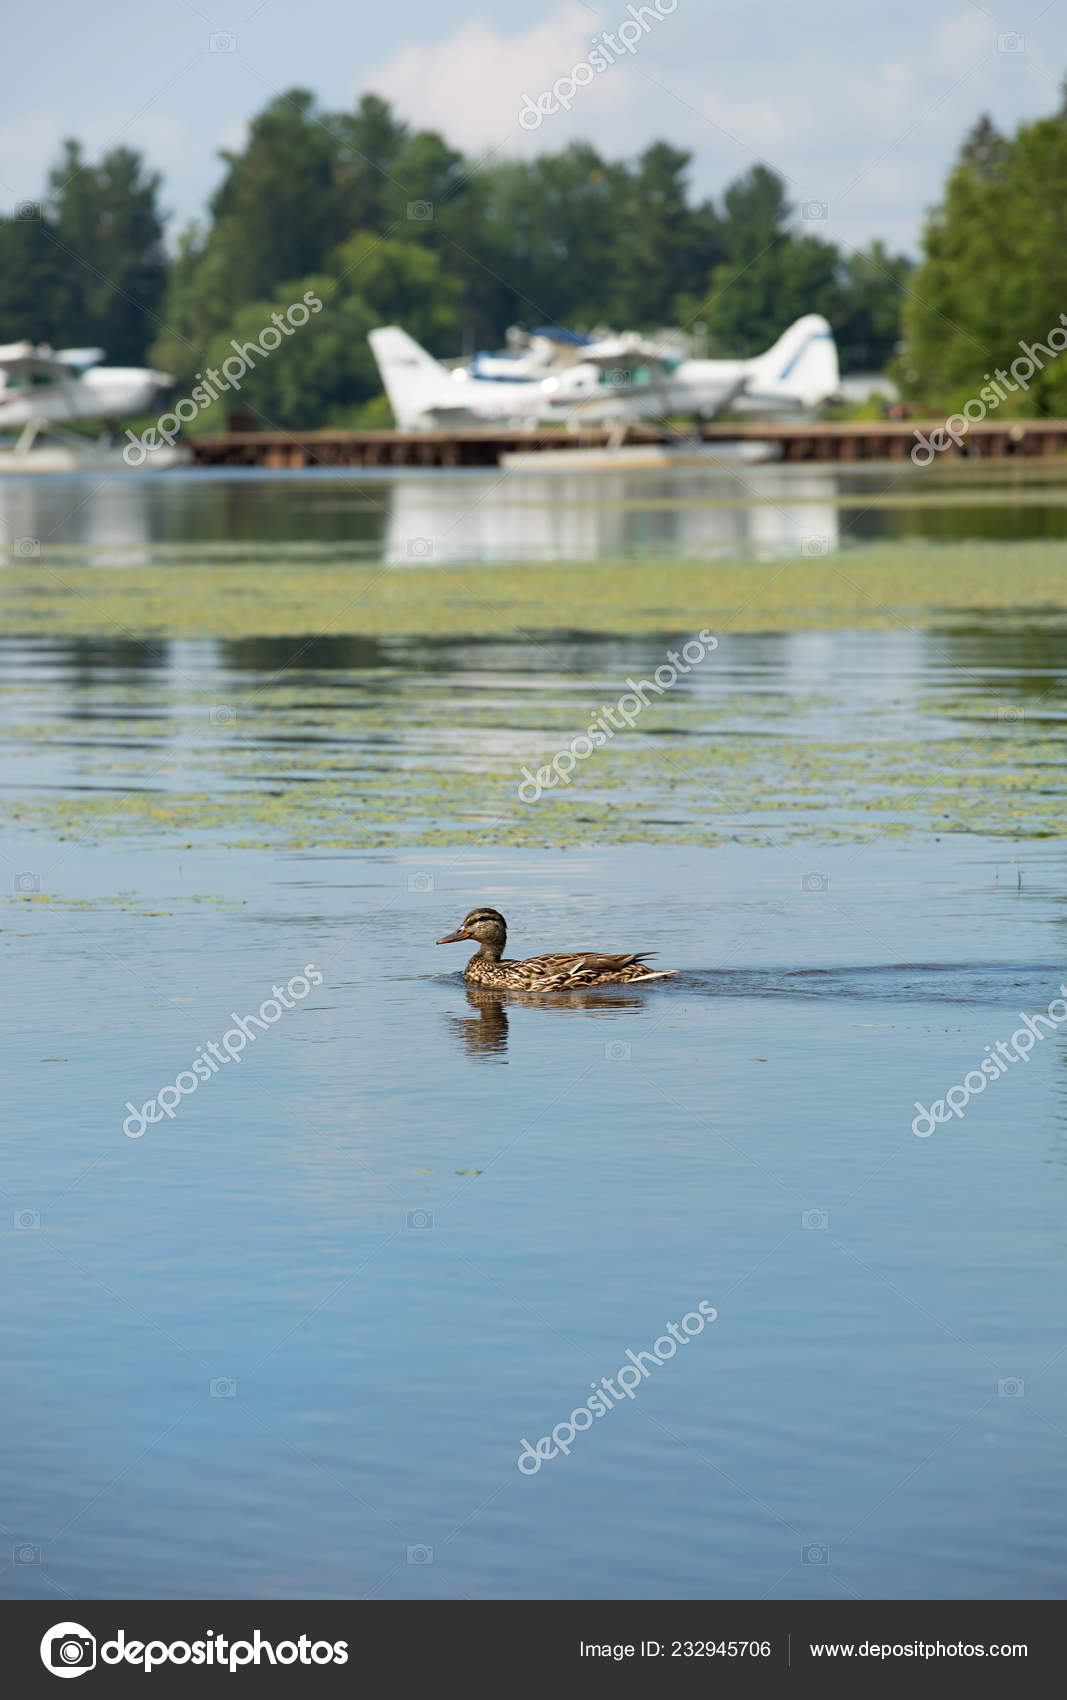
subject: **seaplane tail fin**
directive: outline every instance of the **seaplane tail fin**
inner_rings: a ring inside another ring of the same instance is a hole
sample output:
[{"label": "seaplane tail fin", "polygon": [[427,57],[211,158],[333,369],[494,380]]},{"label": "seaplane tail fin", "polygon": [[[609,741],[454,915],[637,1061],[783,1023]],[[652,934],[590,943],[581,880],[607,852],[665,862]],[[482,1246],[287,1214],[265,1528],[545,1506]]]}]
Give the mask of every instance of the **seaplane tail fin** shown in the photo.
[{"label": "seaplane tail fin", "polygon": [[401,430],[414,428],[438,403],[455,405],[453,383],[446,369],[399,326],[387,326],[371,331],[368,337],[397,426]]},{"label": "seaplane tail fin", "polygon": [[748,386],[751,391],[783,395],[805,407],[815,407],[837,393],[840,381],[837,351],[831,326],[823,316],[811,313],[794,322],[767,352],[751,361]]}]

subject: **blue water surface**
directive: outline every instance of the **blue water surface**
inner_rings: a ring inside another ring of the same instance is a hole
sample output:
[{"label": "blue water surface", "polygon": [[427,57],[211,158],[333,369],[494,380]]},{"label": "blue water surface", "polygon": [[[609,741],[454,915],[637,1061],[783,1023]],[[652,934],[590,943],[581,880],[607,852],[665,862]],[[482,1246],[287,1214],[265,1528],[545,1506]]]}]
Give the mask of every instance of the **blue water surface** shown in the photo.
[{"label": "blue water surface", "polygon": [[[834,847],[312,854],[67,845],[27,834],[10,846],[16,867],[39,870],[48,902],[11,902],[3,919],[10,1021],[3,1292],[8,1413],[0,1474],[11,1558],[1,1584],[9,1597],[1054,1597],[1063,1590],[1067,1073],[1059,1031],[926,1139],[911,1133],[916,1098],[929,1105],[1058,994],[1065,972],[1062,851],[1031,845],[1021,883],[1004,845],[975,839]],[[560,1001],[474,1000],[458,975],[464,950],[433,943],[482,900],[508,915],[515,954],[558,947],[655,948],[677,978]],[[140,1138],[126,1137],[122,1120],[311,963],[324,979]],[[535,1444],[703,1299],[718,1316],[534,1474],[516,1467],[523,1438]]]}]

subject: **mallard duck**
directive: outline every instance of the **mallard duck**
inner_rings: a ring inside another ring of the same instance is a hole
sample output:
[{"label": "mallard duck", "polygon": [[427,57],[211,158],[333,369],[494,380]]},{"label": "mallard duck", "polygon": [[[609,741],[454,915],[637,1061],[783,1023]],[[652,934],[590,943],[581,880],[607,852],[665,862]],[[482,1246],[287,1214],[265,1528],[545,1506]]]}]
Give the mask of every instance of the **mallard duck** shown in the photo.
[{"label": "mallard duck", "polygon": [[677,971],[654,971],[646,966],[646,956],[656,953],[628,953],[612,955],[588,951],[552,953],[520,960],[503,960],[507,929],[503,916],[493,908],[479,907],[470,912],[457,930],[436,941],[440,944],[470,940],[480,947],[464,969],[464,978],[473,984],[523,991],[545,992],[616,983],[634,983],[665,977]]}]

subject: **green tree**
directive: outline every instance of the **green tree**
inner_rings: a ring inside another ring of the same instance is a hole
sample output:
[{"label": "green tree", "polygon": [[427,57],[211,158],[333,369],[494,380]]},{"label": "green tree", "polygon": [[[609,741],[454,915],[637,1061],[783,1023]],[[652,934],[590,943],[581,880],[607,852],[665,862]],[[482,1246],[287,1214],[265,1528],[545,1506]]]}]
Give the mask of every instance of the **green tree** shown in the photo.
[{"label": "green tree", "polygon": [[280,282],[319,270],[324,257],[345,235],[345,197],[338,178],[341,143],[327,119],[316,111],[312,94],[297,88],[274,99],[252,122],[247,145],[241,154],[223,153],[228,173],[210,203],[213,223],[203,255],[211,288],[204,301],[211,308],[206,323],[217,314],[231,314],[248,301],[271,298]]},{"label": "green tree", "polygon": [[612,317],[630,327],[652,328],[670,321],[676,299],[697,289],[726,251],[719,222],[707,205],[695,213],[688,204],[687,173],[692,155],[657,141],[643,152],[616,206],[616,226],[608,301]]},{"label": "green tree", "polygon": [[736,266],[753,259],[787,232],[793,214],[784,180],[775,172],[762,164],[758,164],[728,186],[723,197],[722,236],[727,258]]},{"label": "green tree", "polygon": [[474,186],[482,213],[483,246],[480,254],[497,287],[486,291],[487,330],[498,338],[510,323],[591,326],[604,318],[606,279],[619,228],[620,202],[628,181],[624,166],[607,164],[595,149],[586,143],[574,143],[557,154],[542,154],[529,161],[503,161],[474,172]]},{"label": "green tree", "polygon": [[59,346],[73,346],[77,327],[83,323],[80,275],[60,246],[57,233],[48,220],[27,207],[23,216],[0,218],[0,345],[25,339]]},{"label": "green tree", "polygon": [[706,323],[711,352],[727,356],[752,356],[769,347],[793,320],[808,312],[823,312],[833,324],[838,301],[840,256],[833,245],[813,235],[797,235],[789,228],[793,214],[783,179],[767,167],[758,164],[725,190],[720,230],[725,257],[713,267],[699,299],[690,298],[680,303],[685,321]]},{"label": "green tree", "polygon": [[839,273],[840,257],[835,246],[812,236],[797,236],[785,231],[762,252],[746,263],[728,262],[714,270],[705,314],[712,349],[731,355],[752,356],[769,347],[790,324],[805,313],[822,312],[834,325],[840,298]]},{"label": "green tree", "polygon": [[141,155],[125,146],[110,150],[96,167],[86,163],[78,142],[67,140],[61,160],[51,173],[45,206],[50,226],[72,272],[69,314],[62,339],[72,344],[102,344],[112,364],[142,364],[148,344],[159,331],[158,313],[167,281],[162,218],[158,204],[160,176],[146,171]]},{"label": "green tree", "polygon": [[176,252],[169,268],[167,287],[161,315],[162,327],[149,352],[152,365],[176,375],[191,373],[199,363],[205,342],[204,326],[225,323],[224,292],[218,274],[217,249],[208,258],[206,237],[199,225],[191,224],[179,233]]},{"label": "green tree", "polygon": [[[1010,140],[1000,136],[987,118],[980,122],[965,140],[941,202],[928,221],[923,240],[923,259],[910,282],[904,313],[905,350],[899,367],[908,391],[928,404],[947,409],[979,396],[988,375],[1022,358],[1021,343],[1043,342],[1050,328],[1059,331],[1067,293],[1067,112],[1020,127]],[[1006,393],[1003,411],[1034,414],[1067,409],[1067,362],[1054,356],[1033,374],[1026,390]]]},{"label": "green tree", "polygon": [[486,186],[475,169],[435,131],[419,131],[408,135],[390,166],[383,193],[383,225],[390,238],[430,247],[440,256],[442,274],[454,278],[463,293],[462,343],[472,349],[495,337],[498,321],[507,322],[506,287],[490,252],[491,240],[486,228]]},{"label": "green tree", "polygon": [[222,331],[228,331],[248,303],[273,301],[287,280],[324,274],[331,255],[355,229],[385,230],[390,213],[403,224],[408,196],[393,167],[408,143],[409,130],[377,96],[366,95],[352,114],[321,113],[309,91],[294,89],[272,100],[252,121],[244,150],[222,154],[227,172],[211,203],[209,227],[185,231],[172,270],[164,311],[167,327],[154,347],[155,358],[170,370],[189,372]]},{"label": "green tree", "polygon": [[274,312],[284,319],[291,305],[307,301],[312,313],[306,324],[283,336],[280,346],[264,354],[251,353],[249,370],[189,427],[194,431],[224,428],[227,414],[236,409],[257,412],[263,426],[309,429],[325,425],[354,425],[382,387],[366,336],[373,327],[396,320],[406,325],[417,339],[435,348],[452,346],[459,333],[459,288],[444,274],[437,254],[429,247],[382,239],[373,232],[353,234],[329,259],[328,270],[284,285],[272,299],[243,305],[227,328],[212,338],[198,371],[224,371],[224,362],[239,349],[259,341]]},{"label": "green tree", "polygon": [[[409,127],[395,116],[389,104],[376,95],[368,94],[362,97],[354,113],[338,115],[328,120],[329,130],[338,148],[337,160],[341,197],[341,212],[344,229],[385,229],[391,213],[395,218],[400,197],[405,188],[403,174],[398,168],[398,160],[408,141]],[[417,199],[417,194],[407,193],[407,200]]]},{"label": "green tree", "polygon": [[853,250],[842,262],[838,302],[834,308],[833,325],[843,371],[883,372],[897,352],[901,335],[902,310],[914,264],[906,255],[890,255],[883,243],[876,240],[863,250]]}]

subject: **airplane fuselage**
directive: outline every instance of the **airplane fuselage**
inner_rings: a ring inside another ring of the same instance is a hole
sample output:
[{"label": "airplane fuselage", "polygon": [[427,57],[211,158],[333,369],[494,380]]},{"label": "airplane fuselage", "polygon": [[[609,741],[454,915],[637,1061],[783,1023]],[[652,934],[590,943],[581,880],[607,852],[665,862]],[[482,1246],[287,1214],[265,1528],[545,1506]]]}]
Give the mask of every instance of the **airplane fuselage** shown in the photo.
[{"label": "airplane fuselage", "polygon": [[667,376],[653,371],[646,378],[620,370],[606,375],[600,367],[578,364],[559,375],[541,379],[485,379],[463,371],[454,374],[446,392],[430,398],[419,422],[427,428],[464,424],[512,423],[532,426],[542,422],[611,423],[624,419],[661,419],[668,416],[698,413],[711,414],[723,408],[744,383],[743,362],[686,361]]},{"label": "airplane fuselage", "polygon": [[42,383],[7,380],[0,372],[0,431],[20,428],[33,422],[60,424],[78,420],[118,420],[150,410],[169,381],[167,375],[147,369],[107,367],[94,367],[80,375],[62,376]]},{"label": "airplane fuselage", "polygon": [[686,360],[670,365],[632,365],[606,368],[589,363],[576,365],[558,378],[544,381],[550,409],[594,423],[612,423],[627,419],[661,420],[679,415],[711,415],[723,409],[744,385],[746,376],[745,362]]}]

